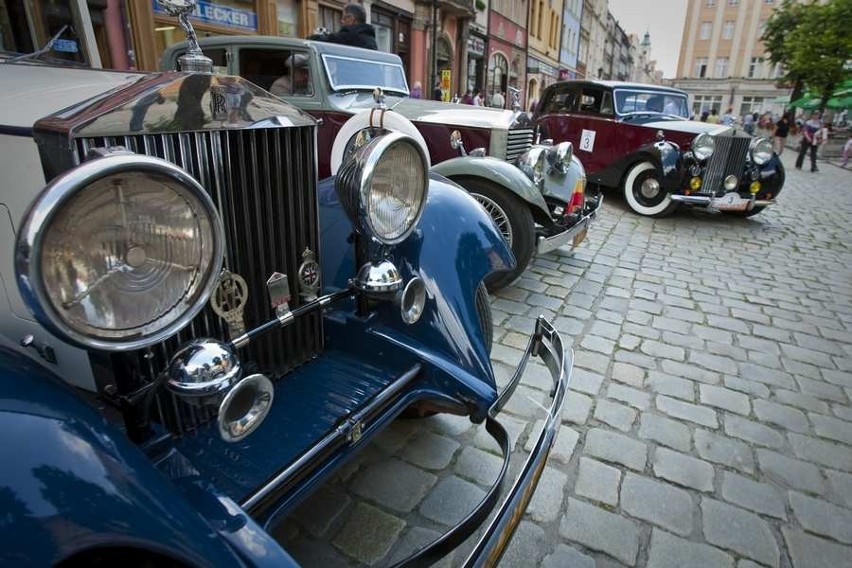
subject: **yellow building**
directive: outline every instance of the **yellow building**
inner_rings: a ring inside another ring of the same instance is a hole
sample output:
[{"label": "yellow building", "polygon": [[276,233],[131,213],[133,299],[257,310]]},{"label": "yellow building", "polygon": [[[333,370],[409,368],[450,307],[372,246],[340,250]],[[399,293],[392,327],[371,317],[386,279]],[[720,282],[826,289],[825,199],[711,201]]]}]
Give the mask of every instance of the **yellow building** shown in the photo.
[{"label": "yellow building", "polygon": [[530,103],[538,100],[542,89],[558,80],[558,76],[561,34],[562,30],[563,0],[531,0],[529,4],[528,25],[527,86],[526,100]]},{"label": "yellow building", "polygon": [[696,115],[714,108],[721,115],[730,107],[737,116],[755,112],[781,112],[781,106],[772,100],[787,93],[786,89],[778,89],[775,84],[782,73],[780,67],[769,65],[761,39],[764,27],[780,0],[689,0],[685,22],[676,78],[673,85],[689,92],[693,99],[693,111]]}]

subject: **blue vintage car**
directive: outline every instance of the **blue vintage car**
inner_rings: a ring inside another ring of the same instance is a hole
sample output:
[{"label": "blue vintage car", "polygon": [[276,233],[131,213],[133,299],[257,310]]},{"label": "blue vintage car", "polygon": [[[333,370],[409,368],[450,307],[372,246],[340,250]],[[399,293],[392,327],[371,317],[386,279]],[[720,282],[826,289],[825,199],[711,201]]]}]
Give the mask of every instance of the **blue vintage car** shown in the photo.
[{"label": "blue vintage car", "polygon": [[[296,565],[269,533],[300,502],[403,412],[452,412],[482,424],[501,446],[506,462],[490,493],[464,521],[408,560],[419,563],[437,560],[476,531],[479,535],[469,562],[496,564],[529,501],[556,435],[573,357],[549,323],[539,317],[513,379],[499,392],[490,360],[491,314],[483,281],[488,274],[512,266],[513,256],[485,210],[457,185],[429,172],[421,146],[400,132],[386,132],[357,147],[335,177],[317,182],[316,120],[243,79],[206,72],[204,56],[194,50],[185,60],[191,71],[147,74],[71,69],[0,57],[6,104],[0,108],[3,183],[0,187],[0,400],[0,565],[87,564]],[[497,416],[523,375],[529,358],[541,358],[551,373],[554,388],[544,427],[513,482],[508,483],[509,439]]]}]

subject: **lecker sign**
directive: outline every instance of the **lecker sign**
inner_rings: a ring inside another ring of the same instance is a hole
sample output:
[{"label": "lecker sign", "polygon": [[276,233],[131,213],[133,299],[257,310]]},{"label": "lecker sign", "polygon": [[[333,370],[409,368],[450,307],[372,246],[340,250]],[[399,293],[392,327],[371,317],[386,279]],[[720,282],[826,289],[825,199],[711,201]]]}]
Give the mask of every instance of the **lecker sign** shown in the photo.
[{"label": "lecker sign", "polygon": [[[253,12],[234,8],[200,0],[190,15],[190,17],[205,23],[233,28],[237,28],[255,31],[257,30],[257,15]],[[165,10],[160,4],[158,0],[153,0],[154,13],[167,14]]]}]

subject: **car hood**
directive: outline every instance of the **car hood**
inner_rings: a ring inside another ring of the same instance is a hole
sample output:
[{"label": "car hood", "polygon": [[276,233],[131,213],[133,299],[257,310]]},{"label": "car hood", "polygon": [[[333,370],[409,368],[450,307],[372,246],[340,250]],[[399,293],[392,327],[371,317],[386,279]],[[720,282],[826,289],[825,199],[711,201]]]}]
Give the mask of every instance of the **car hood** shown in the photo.
[{"label": "car hood", "polygon": [[0,78],[4,86],[4,104],[0,106],[0,125],[29,128],[41,117],[51,114],[81,101],[94,97],[123,85],[129,85],[144,76],[138,73],[108,71],[21,64],[0,64]]},{"label": "car hood", "polygon": [[697,134],[706,132],[716,135],[722,134],[732,129],[723,125],[687,120],[655,120],[642,123],[642,126],[667,131],[674,131],[698,135]]},{"label": "car hood", "polygon": [[[386,96],[386,106],[410,120],[416,122],[490,129],[499,128],[507,129],[517,121],[523,121],[526,117],[526,113],[518,113],[508,110],[462,104],[445,103],[426,99],[416,99],[408,97]],[[351,93],[331,96],[332,104],[340,110],[353,113],[366,109],[374,108],[376,104],[370,93]]]}]

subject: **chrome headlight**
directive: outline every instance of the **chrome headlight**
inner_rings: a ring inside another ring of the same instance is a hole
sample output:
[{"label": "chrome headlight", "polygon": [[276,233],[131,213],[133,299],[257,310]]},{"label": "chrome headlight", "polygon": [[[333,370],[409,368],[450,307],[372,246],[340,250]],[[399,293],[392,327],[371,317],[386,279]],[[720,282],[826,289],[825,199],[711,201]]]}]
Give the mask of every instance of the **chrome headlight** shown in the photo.
[{"label": "chrome headlight", "polygon": [[357,150],[350,160],[340,168],[336,180],[336,188],[346,212],[359,232],[373,237],[383,244],[396,244],[404,240],[414,228],[422,213],[428,190],[428,161],[424,152],[415,140],[399,132],[392,132],[373,139]]},{"label": "chrome headlight", "polygon": [[709,133],[701,133],[695,137],[692,143],[692,152],[698,160],[703,161],[709,158],[713,154],[715,147],[715,140]]},{"label": "chrome headlight", "polygon": [[566,141],[549,148],[547,152],[547,160],[551,167],[564,174],[568,169],[571,163],[573,154],[573,147],[572,143]]},{"label": "chrome headlight", "polygon": [[63,174],[50,183],[26,213],[17,243],[16,265],[19,288],[39,322],[64,339],[86,348],[113,350],[138,349],[161,341],[184,327],[206,303],[221,271],[223,255],[223,228],[214,204],[201,185],[182,169],[161,159],[124,153],[91,160]]},{"label": "chrome headlight", "polygon": [[550,148],[541,146],[534,146],[526,152],[519,158],[518,166],[537,186],[544,178],[546,167],[547,153]]},{"label": "chrome headlight", "polygon": [[764,165],[772,158],[773,152],[772,143],[768,139],[760,137],[753,140],[751,146],[750,151],[752,160],[758,165]]}]

